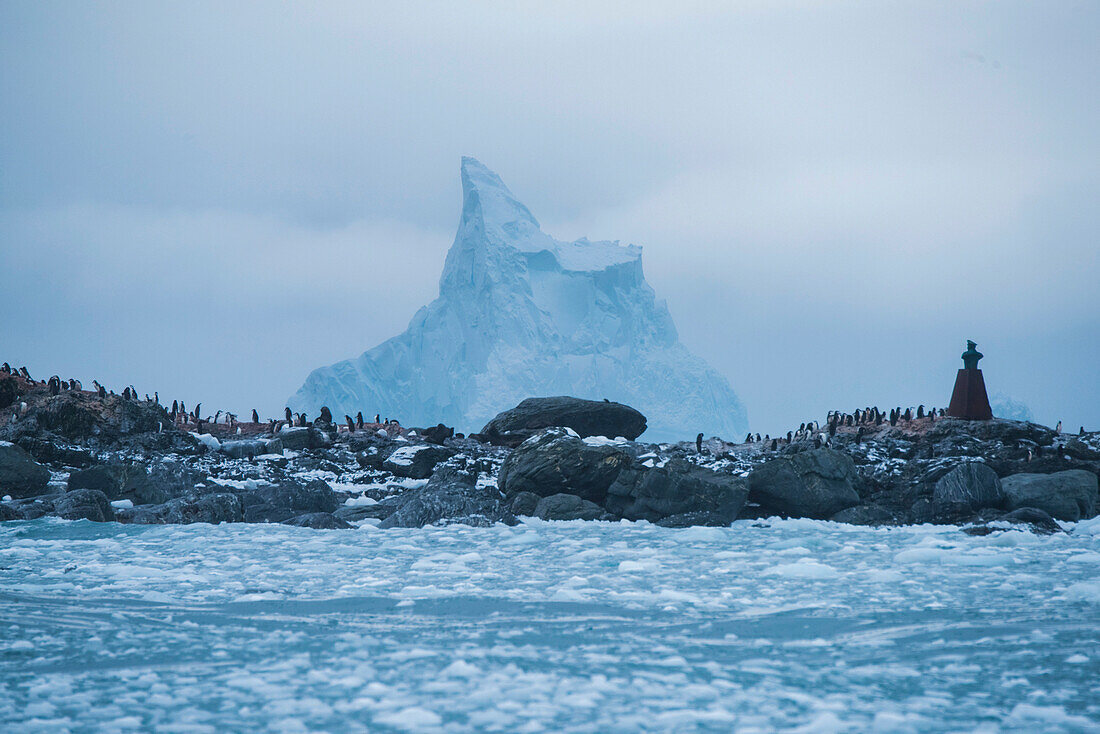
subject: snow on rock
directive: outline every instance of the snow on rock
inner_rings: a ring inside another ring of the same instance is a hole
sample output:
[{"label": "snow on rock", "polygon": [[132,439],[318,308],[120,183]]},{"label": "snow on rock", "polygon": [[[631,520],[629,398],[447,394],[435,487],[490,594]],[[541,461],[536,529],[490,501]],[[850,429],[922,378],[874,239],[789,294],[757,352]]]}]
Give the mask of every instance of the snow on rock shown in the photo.
[{"label": "snow on rock", "polygon": [[649,440],[684,439],[700,432],[735,437],[747,430],[746,412],[725,378],[681,345],[669,311],[643,277],[640,248],[603,241],[561,242],[542,232],[531,212],[515,198],[498,176],[472,157],[462,159],[463,209],[458,232],[445,261],[438,299],[416,313],[406,331],[356,358],[315,370],[288,403],[296,411],[315,412],[325,404],[335,413],[378,412],[398,416],[405,425],[434,425],[441,422],[474,431],[499,412],[531,396],[564,395],[618,401],[636,408],[649,418]]}]

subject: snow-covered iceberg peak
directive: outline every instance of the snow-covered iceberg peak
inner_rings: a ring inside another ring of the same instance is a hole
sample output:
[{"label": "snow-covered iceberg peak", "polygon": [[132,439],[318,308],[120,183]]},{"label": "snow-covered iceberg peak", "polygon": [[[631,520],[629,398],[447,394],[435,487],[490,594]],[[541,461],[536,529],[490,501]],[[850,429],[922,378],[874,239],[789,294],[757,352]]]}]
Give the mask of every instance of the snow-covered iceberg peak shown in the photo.
[{"label": "snow-covered iceberg peak", "polygon": [[544,233],[530,210],[515,197],[499,176],[472,157],[462,158],[463,210],[457,234],[444,265],[438,298],[414,316],[407,330],[357,358],[314,370],[288,404],[296,410],[315,413],[325,404],[336,414],[377,413],[400,419],[406,425],[452,424],[462,431],[476,430],[497,413],[529,397],[567,394],[590,399],[606,398],[635,406],[649,417],[649,440],[693,438],[698,431],[731,437],[747,429],[744,410],[725,379],[682,346],[664,301],[658,300],[643,276],[640,247],[605,241],[561,242]]}]

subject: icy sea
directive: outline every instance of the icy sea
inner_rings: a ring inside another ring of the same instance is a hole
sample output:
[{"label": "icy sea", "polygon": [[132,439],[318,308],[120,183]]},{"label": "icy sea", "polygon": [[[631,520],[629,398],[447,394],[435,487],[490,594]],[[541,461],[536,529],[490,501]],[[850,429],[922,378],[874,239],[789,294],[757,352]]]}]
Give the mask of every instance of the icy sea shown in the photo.
[{"label": "icy sea", "polygon": [[974,538],[951,527],[872,529],[809,521],[740,521],[730,528],[663,529],[646,524],[534,521],[515,527],[324,531],[269,525],[133,526],[47,519],[0,524],[0,731],[331,732],[418,730],[530,732],[543,731],[956,731],[1100,731],[1100,519],[1078,524],[1070,533],[1043,538],[1016,530]]}]

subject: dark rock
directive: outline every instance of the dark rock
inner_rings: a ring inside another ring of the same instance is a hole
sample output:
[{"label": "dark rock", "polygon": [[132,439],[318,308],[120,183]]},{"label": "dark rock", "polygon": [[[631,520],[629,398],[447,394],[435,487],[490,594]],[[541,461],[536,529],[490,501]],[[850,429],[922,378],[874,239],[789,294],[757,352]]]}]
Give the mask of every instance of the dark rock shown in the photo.
[{"label": "dark rock", "polygon": [[605,511],[598,505],[571,494],[557,494],[539,499],[532,515],[544,520],[594,520],[606,515]]},{"label": "dark rock", "polygon": [[1058,520],[1077,521],[1095,516],[1098,502],[1098,480],[1096,474],[1082,469],[1073,469],[1050,474],[1037,474],[1023,473],[1005,477],[1001,481],[1006,498],[1006,507],[1010,510],[1026,507],[1039,508]]},{"label": "dark rock", "polygon": [[908,522],[912,524],[921,524],[930,523],[935,517],[935,508],[930,498],[920,498],[914,502],[908,516]]},{"label": "dark rock", "polygon": [[836,450],[823,448],[772,459],[753,471],[748,478],[750,500],[760,505],[764,510],[788,517],[828,518],[842,510],[859,504],[860,498],[854,486],[858,478],[852,458]]},{"label": "dark rock", "polygon": [[239,491],[238,495],[243,508],[243,521],[251,523],[275,522],[280,523],[299,515],[314,513],[332,513],[338,509],[339,505],[336,495],[328,484],[320,480],[313,480],[305,484],[292,481],[286,481],[276,485],[262,486]]},{"label": "dark rock", "polygon": [[534,516],[536,508],[541,498],[537,495],[531,492],[522,491],[517,493],[510,498],[510,510],[516,516]]},{"label": "dark rock", "polygon": [[438,446],[422,444],[403,446],[392,452],[382,464],[382,468],[398,476],[416,479],[424,479],[430,477],[436,466],[457,454],[453,450]]},{"label": "dark rock", "polygon": [[477,487],[476,474],[459,467],[444,465],[437,469],[425,487],[410,491],[400,496],[400,508],[380,523],[380,528],[421,527],[442,522],[486,526],[499,522],[515,524],[514,516],[505,506],[498,490],[493,487]]},{"label": "dark rock", "polygon": [[381,469],[387,455],[382,452],[378,447],[372,446],[356,453],[355,458],[360,468],[367,469]]},{"label": "dark rock", "polygon": [[17,400],[20,394],[20,388],[18,380],[14,377],[9,375],[0,376],[0,410],[7,408],[14,404]]},{"label": "dark rock", "polygon": [[107,497],[102,491],[89,489],[78,489],[63,495],[54,502],[53,508],[50,514],[70,520],[86,519],[97,522],[113,521],[115,518],[113,510]]},{"label": "dark rock", "polygon": [[329,444],[327,436],[317,429],[310,427],[299,427],[295,428],[285,428],[278,432],[275,437],[280,441],[284,449],[295,451],[323,448]]},{"label": "dark rock", "polygon": [[240,522],[244,521],[241,500],[236,495],[225,492],[175,498],[163,504],[152,507],[152,514],[157,518],[156,523],[179,524],[206,523],[213,524]]},{"label": "dark rock", "polygon": [[655,523],[659,526],[669,528],[684,528],[697,526],[728,527],[731,522],[726,513],[706,512],[691,512],[668,516],[660,519]]},{"label": "dark rock", "polygon": [[22,513],[17,510],[15,506],[0,502],[0,522],[15,520],[19,520],[23,518]]},{"label": "dark rock", "polygon": [[16,498],[32,496],[45,493],[50,477],[49,470],[36,462],[21,448],[12,443],[0,441],[0,496],[9,495]]},{"label": "dark rock", "polygon": [[1033,532],[1040,534],[1049,534],[1064,532],[1060,525],[1046,512],[1040,509],[1031,507],[1023,507],[1001,515],[997,520],[1017,524],[1025,524],[1030,526]]},{"label": "dark rock", "polygon": [[628,406],[614,402],[586,400],[564,396],[557,397],[528,398],[512,409],[500,413],[482,428],[481,435],[495,443],[503,437],[506,444],[529,437],[541,429],[552,427],[568,427],[582,438],[592,436],[623,437],[633,441],[646,430],[646,418],[638,411]]},{"label": "dark rock", "polygon": [[834,522],[866,526],[892,525],[897,523],[897,518],[886,509],[876,505],[860,505],[842,510],[828,519]]},{"label": "dark rock", "polygon": [[573,494],[597,504],[603,504],[609,488],[623,469],[632,463],[633,455],[624,447],[613,445],[588,445],[579,438],[560,429],[550,429],[526,441],[505,459],[499,477],[499,488],[509,497],[521,492],[530,492],[541,497],[564,493]]},{"label": "dark rock", "polygon": [[136,505],[161,504],[170,499],[194,492],[197,485],[204,482],[205,476],[181,463],[169,463],[148,466],[141,464],[109,463],[70,473],[68,487],[70,491],[83,488],[94,489],[104,492],[111,501],[129,499]]},{"label": "dark rock", "polygon": [[232,458],[239,459],[252,458],[256,456],[272,453],[281,453],[284,444],[279,438],[269,440],[241,440],[223,441],[219,447],[218,451]]},{"label": "dark rock", "polygon": [[355,522],[367,519],[373,519],[384,520],[398,510],[402,501],[398,495],[381,500],[375,504],[369,505],[348,506],[342,505],[332,514],[336,517],[347,522]]},{"label": "dark rock", "polygon": [[336,517],[329,513],[320,512],[301,515],[294,517],[283,522],[283,524],[316,529],[348,529],[353,527],[347,522]]},{"label": "dark rock", "polygon": [[748,496],[748,487],[742,478],[716,472],[675,457],[661,467],[648,468],[636,464],[622,470],[608,490],[605,506],[614,515],[631,520],[645,520],[656,522],[663,518],[690,513],[712,513],[720,518],[725,525],[736,519]]},{"label": "dark rock", "polygon": [[936,516],[941,519],[948,520],[967,515],[983,508],[996,508],[1004,505],[1005,495],[996,473],[982,462],[965,462],[956,466],[938,480],[933,488],[933,503]]},{"label": "dark rock", "polygon": [[441,423],[433,427],[422,429],[419,433],[427,442],[438,445],[443,445],[446,441],[454,436],[455,432],[453,427],[448,427]]}]

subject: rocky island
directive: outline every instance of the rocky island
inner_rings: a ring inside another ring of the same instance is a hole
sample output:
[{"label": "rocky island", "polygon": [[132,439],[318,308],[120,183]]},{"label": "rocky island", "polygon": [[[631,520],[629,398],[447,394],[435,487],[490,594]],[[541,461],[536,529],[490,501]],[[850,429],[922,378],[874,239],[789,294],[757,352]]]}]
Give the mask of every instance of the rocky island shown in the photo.
[{"label": "rocky island", "polygon": [[491,420],[480,433],[466,436],[444,426],[406,427],[394,422],[334,421],[326,410],[315,420],[251,422],[166,409],[157,398],[141,398],[128,386],[120,396],[105,390],[85,391],[75,381],[37,380],[10,368],[0,379],[0,519],[32,519],[43,516],[143,524],[192,523],[281,523],[317,528],[348,528],[366,524],[386,528],[458,523],[479,526],[531,517],[547,520],[644,521],[670,527],[724,526],[738,520],[803,517],[860,525],[957,524],[971,533],[988,533],[1011,524],[1046,533],[1097,514],[1100,434],[1083,430],[1071,435],[1027,421],[954,419],[937,410],[863,408],[809,421],[781,438],[748,435],[743,443],[716,438],[656,443],[643,440],[647,417],[627,405],[558,396],[528,400]]}]

